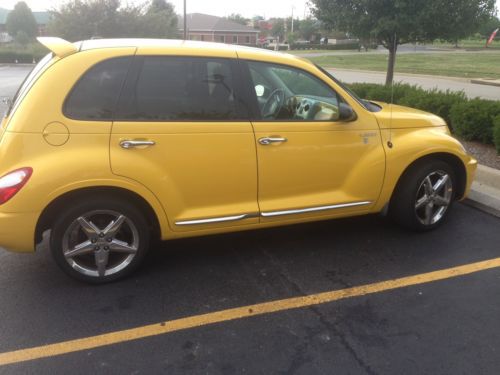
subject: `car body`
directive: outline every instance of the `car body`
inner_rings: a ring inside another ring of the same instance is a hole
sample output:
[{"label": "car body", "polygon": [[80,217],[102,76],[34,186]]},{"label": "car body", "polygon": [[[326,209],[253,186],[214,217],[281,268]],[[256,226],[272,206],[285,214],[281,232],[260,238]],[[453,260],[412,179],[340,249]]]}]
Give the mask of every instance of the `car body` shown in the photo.
[{"label": "car body", "polygon": [[[166,240],[388,211],[407,226],[424,231],[440,224],[453,200],[465,198],[472,183],[476,162],[450,134],[445,122],[435,115],[395,105],[362,101],[322,69],[299,57],[252,48],[200,42],[128,39],[98,40],[70,43],[58,38],[39,38],[52,52],[34,68],[20,89],[0,126],[0,246],[14,251],[32,252],[46,230],[52,229],[51,248],[59,265],[73,276],[89,281],[101,282],[117,279],[136,266],[130,241],[135,242],[135,251],[145,253],[151,236]],[[114,246],[128,261],[117,260],[111,270],[91,265],[109,262],[99,235],[114,244],[116,238],[103,232],[126,231]],[[82,267],[67,253],[81,245],[87,260]],[[418,196],[422,209],[409,201]],[[433,193],[431,184],[443,191]],[[444,209],[434,217],[440,203]],[[118,228],[123,222],[127,230]]]}]

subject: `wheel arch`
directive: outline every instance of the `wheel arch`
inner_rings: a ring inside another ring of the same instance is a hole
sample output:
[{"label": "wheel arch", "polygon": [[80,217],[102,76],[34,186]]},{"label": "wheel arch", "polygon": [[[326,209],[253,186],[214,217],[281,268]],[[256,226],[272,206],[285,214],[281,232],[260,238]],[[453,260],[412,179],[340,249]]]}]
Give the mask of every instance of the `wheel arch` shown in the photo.
[{"label": "wheel arch", "polygon": [[401,183],[406,175],[416,166],[430,161],[431,160],[438,160],[443,161],[449,164],[452,168],[454,172],[456,180],[456,192],[455,199],[458,200],[462,199],[465,193],[467,178],[467,173],[466,168],[462,160],[457,156],[451,153],[445,152],[434,152],[436,153],[427,154],[416,159],[407,166],[401,174],[394,188],[393,193],[399,188]]},{"label": "wheel arch", "polygon": [[145,218],[150,226],[152,239],[161,239],[161,227],[160,222],[155,211],[148,201],[136,193],[124,188],[112,186],[99,186],[91,187],[79,188],[65,193],[52,200],[43,210],[38,219],[35,231],[35,245],[39,243],[42,239],[44,232],[49,229],[53,221],[59,210],[69,204],[76,199],[85,199],[95,195],[106,196],[112,199],[121,199],[132,204],[143,213]]}]

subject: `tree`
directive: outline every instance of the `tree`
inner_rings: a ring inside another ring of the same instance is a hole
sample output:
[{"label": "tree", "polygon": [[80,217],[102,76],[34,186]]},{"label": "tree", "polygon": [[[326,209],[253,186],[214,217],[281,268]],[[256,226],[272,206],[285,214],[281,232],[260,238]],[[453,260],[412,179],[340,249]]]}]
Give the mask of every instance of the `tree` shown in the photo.
[{"label": "tree", "polygon": [[17,3],[12,11],[8,14],[6,22],[6,27],[9,34],[16,39],[19,38],[23,41],[34,39],[38,33],[38,27],[35,19],[31,10],[26,3],[21,1]]},{"label": "tree", "polygon": [[[328,26],[346,32],[361,39],[372,39],[384,45],[389,50],[389,55],[386,84],[391,84],[393,80],[397,49],[399,44],[421,41],[429,41],[439,38],[447,37],[453,33],[449,30],[457,26],[446,23],[450,18],[458,16],[450,7],[455,7],[457,11],[464,8],[457,5],[462,2],[473,2],[477,8],[477,12],[469,12],[468,16],[461,18],[462,22],[472,22],[467,17],[474,19],[493,12],[494,8],[494,0],[342,0],[311,0],[313,4],[313,12],[319,20],[323,21]],[[450,16],[451,12],[455,16]]]},{"label": "tree", "polygon": [[301,21],[300,22],[299,27],[299,31],[300,37],[304,39],[305,40],[310,41],[313,36],[317,33],[319,32],[320,26],[319,22],[318,21],[311,18],[308,18]]},{"label": "tree", "polygon": [[242,25],[247,25],[249,21],[249,19],[245,18],[242,15],[234,13],[226,17],[226,19]]},{"label": "tree", "polygon": [[482,37],[487,38],[490,36],[495,29],[500,28],[500,20],[499,18],[495,16],[491,16],[484,22],[479,26],[478,31],[478,32]]},{"label": "tree", "polygon": [[[427,30],[431,30],[440,39],[455,43],[458,48],[458,41],[472,35],[478,31],[482,24],[486,23],[492,16],[495,4],[495,0],[434,0],[433,5],[428,13],[427,22],[422,25]],[[431,22],[431,20],[436,20],[439,19],[439,22]]]}]

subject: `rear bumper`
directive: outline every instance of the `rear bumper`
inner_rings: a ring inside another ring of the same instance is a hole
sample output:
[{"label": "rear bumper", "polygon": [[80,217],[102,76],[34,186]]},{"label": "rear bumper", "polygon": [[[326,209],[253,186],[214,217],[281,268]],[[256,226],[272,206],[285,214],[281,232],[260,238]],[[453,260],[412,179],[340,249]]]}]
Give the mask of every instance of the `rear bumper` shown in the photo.
[{"label": "rear bumper", "polygon": [[34,242],[35,231],[39,213],[0,213],[0,247],[10,251],[19,252],[34,252],[35,247]]}]

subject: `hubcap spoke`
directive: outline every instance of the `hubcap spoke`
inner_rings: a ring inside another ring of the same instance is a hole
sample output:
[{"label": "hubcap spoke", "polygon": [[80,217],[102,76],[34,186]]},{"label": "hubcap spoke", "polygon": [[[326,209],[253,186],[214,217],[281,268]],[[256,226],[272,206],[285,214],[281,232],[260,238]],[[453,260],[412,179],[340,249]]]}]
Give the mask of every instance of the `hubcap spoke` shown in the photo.
[{"label": "hubcap spoke", "polygon": [[126,219],[124,215],[120,215],[116,220],[111,221],[108,225],[103,231],[104,234],[108,237],[114,237],[118,232],[120,229],[125,220]]},{"label": "hubcap spoke", "polygon": [[433,213],[433,202],[432,204],[431,202],[427,204],[425,208],[425,220],[424,220],[426,225],[430,225],[432,221]]},{"label": "hubcap spoke", "polygon": [[80,255],[88,254],[93,252],[94,248],[93,243],[89,240],[86,241],[81,243],[77,245],[72,249],[64,253],[65,258],[71,258]]},{"label": "hubcap spoke", "polygon": [[434,199],[434,203],[439,206],[448,206],[450,202],[450,200],[440,196],[436,196]]},{"label": "hubcap spoke", "polygon": [[433,191],[436,193],[444,186],[445,186],[446,182],[448,181],[449,177],[446,173],[442,178],[439,179],[433,187]]},{"label": "hubcap spoke", "polygon": [[100,277],[105,276],[106,268],[106,267],[108,263],[109,256],[109,252],[103,249],[102,249],[95,251],[95,261],[97,268],[98,274]]},{"label": "hubcap spoke", "polygon": [[137,252],[137,247],[129,245],[128,243],[115,239],[113,239],[109,245],[110,250],[114,252],[133,254]]},{"label": "hubcap spoke", "polygon": [[433,185],[431,180],[429,176],[428,175],[424,181],[424,186],[425,192],[427,195],[431,195],[433,191]]},{"label": "hubcap spoke", "polygon": [[100,232],[99,228],[98,228],[90,221],[89,221],[82,216],[79,216],[77,220],[83,230],[89,239],[90,239],[98,235]]},{"label": "hubcap spoke", "polygon": [[423,196],[423,197],[418,200],[417,201],[415,205],[416,210],[417,209],[421,208],[424,204],[426,204],[428,200],[428,196],[426,195]]}]

